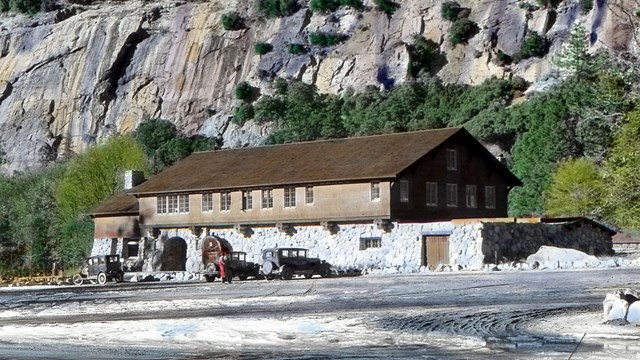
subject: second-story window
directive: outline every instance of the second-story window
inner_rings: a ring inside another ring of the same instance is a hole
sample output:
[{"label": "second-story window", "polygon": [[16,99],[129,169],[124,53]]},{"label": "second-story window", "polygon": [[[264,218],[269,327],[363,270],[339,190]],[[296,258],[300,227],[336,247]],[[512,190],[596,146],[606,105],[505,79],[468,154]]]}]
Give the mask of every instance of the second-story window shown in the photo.
[{"label": "second-story window", "polygon": [[223,211],[227,211],[231,210],[231,192],[227,191],[224,191],[220,193],[220,210]]},{"label": "second-story window", "polygon": [[458,206],[457,185],[458,184],[446,184],[447,193],[446,194],[446,200],[447,207],[456,207]]},{"label": "second-story window", "polygon": [[447,149],[446,152],[446,164],[447,170],[457,170],[457,151],[454,149]]},{"label": "second-story window", "polygon": [[485,205],[487,209],[495,209],[496,207],[496,195],[495,186],[485,186]]},{"label": "second-story window", "polygon": [[262,208],[265,209],[272,209],[273,207],[273,190],[271,189],[263,189],[262,192]]},{"label": "second-story window", "polygon": [[309,205],[314,203],[314,190],[312,186],[308,186],[306,187],[305,188],[305,204]]},{"label": "second-story window", "polygon": [[477,189],[476,185],[466,185],[466,204],[467,208],[476,208],[477,206]]},{"label": "second-story window", "polygon": [[370,197],[371,201],[376,201],[380,199],[380,183],[378,182],[372,182],[370,186]]},{"label": "second-story window", "polygon": [[291,208],[296,206],[296,202],[295,187],[285,187],[284,190],[284,207],[287,208]]},{"label": "second-story window", "polygon": [[208,212],[213,210],[213,194],[211,193],[205,193],[203,194],[202,195],[202,212]]},{"label": "second-story window", "polygon": [[437,206],[438,204],[437,191],[437,183],[435,182],[427,182],[426,185],[426,205],[429,206]]},{"label": "second-story window", "polygon": [[189,195],[178,195],[178,212],[181,213],[189,213]]},{"label": "second-story window", "polygon": [[408,202],[409,200],[409,181],[407,180],[401,180],[400,183],[400,201],[403,202]]},{"label": "second-story window", "polygon": [[157,199],[157,213],[160,214],[166,214],[167,212],[167,197],[165,196],[158,196]]},{"label": "second-story window", "polygon": [[253,209],[253,201],[252,192],[253,191],[249,190],[247,191],[243,191],[242,194],[242,210],[249,210]]}]

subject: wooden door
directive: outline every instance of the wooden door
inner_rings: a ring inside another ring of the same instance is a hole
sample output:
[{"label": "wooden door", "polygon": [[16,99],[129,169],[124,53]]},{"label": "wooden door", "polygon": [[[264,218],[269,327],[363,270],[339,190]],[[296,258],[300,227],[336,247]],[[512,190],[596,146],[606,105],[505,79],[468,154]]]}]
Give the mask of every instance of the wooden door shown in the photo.
[{"label": "wooden door", "polygon": [[423,250],[422,255],[422,266],[435,267],[440,264],[449,265],[449,236],[428,236],[423,236],[422,247]]}]

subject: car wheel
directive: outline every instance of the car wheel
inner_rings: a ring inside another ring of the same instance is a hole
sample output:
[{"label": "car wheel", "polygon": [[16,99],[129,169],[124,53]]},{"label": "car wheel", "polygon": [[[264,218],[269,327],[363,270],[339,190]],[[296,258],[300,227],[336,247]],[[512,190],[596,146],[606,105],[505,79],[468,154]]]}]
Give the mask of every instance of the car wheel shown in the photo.
[{"label": "car wheel", "polygon": [[291,280],[293,275],[293,271],[290,266],[289,268],[288,265],[286,268],[285,266],[281,273],[281,276],[283,280]]},{"label": "car wheel", "polygon": [[113,278],[116,283],[122,283],[124,278],[124,277],[122,273],[119,273],[115,275],[114,274]]},{"label": "car wheel", "polygon": [[75,274],[72,279],[73,283],[73,284],[78,285],[82,285],[83,283],[83,277],[79,274]]},{"label": "car wheel", "polygon": [[331,270],[329,266],[325,266],[321,271],[320,276],[324,278],[332,276],[331,275]]},{"label": "car wheel", "polygon": [[238,277],[240,281],[244,281],[247,280],[247,276],[238,276]]},{"label": "car wheel", "polygon": [[306,274],[303,276],[307,279],[311,279],[313,275],[311,274]]},{"label": "car wheel", "polygon": [[275,266],[272,262],[268,261],[262,265],[262,269],[263,273],[267,275],[271,273],[275,267]]},{"label": "car wheel", "polygon": [[97,282],[100,284],[105,284],[107,280],[106,274],[104,273],[99,273],[97,277]]},{"label": "car wheel", "polygon": [[214,282],[216,277],[212,275],[205,275],[205,278],[206,282]]}]

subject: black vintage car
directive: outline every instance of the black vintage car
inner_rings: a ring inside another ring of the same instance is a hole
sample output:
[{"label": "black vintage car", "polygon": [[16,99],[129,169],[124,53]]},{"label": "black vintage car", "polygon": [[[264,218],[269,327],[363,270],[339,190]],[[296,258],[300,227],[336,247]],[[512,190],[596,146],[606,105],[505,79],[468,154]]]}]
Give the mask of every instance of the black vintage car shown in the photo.
[{"label": "black vintage car", "polygon": [[301,248],[271,248],[269,249],[264,249],[262,255],[262,273],[270,280],[278,276],[285,280],[290,280],[295,275],[304,275],[307,279],[315,275],[319,275],[322,277],[327,277],[331,275],[331,265],[325,261],[318,258],[307,258],[308,250]]},{"label": "black vintage car", "polygon": [[263,277],[260,271],[260,265],[253,262],[246,261],[246,253],[242,252],[232,251],[228,256],[228,265],[231,271],[232,277],[238,277],[241,281],[245,280],[249,277],[259,278],[263,278]]},{"label": "black vintage car", "polygon": [[87,281],[91,282],[95,281],[100,284],[104,284],[108,281],[114,281],[118,283],[123,282],[124,273],[119,255],[99,255],[86,258],[84,267],[79,273],[74,275],[72,280],[75,285],[80,285]]}]

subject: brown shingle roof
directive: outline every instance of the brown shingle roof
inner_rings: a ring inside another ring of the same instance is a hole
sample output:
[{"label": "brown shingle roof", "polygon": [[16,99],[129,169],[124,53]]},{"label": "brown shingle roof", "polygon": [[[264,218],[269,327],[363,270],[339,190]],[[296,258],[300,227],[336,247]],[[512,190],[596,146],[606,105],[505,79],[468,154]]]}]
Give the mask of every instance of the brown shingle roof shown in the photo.
[{"label": "brown shingle roof", "polygon": [[107,215],[138,215],[139,211],[138,199],[134,196],[126,192],[122,192],[114,195],[100,203],[92,212],[92,216],[97,217]]},{"label": "brown shingle roof", "polygon": [[[130,191],[137,195],[148,195],[158,193],[183,192],[290,185],[392,178],[457,133],[463,133],[477,143],[463,128],[447,128],[442,129],[372,136],[255,147],[193,153]],[[520,181],[507,171],[518,183]]]}]

